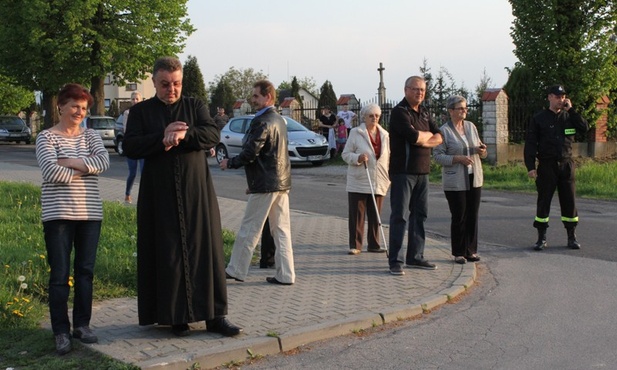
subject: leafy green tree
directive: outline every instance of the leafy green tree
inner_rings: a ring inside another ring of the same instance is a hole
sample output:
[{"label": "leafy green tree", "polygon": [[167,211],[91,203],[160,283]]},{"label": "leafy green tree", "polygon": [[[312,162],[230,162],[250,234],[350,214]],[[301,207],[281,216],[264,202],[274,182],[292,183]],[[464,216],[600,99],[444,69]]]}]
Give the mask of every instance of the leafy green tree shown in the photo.
[{"label": "leafy green tree", "polygon": [[617,10],[615,1],[595,0],[509,0],[513,10],[514,20],[511,35],[516,46],[514,52],[521,64],[530,71],[531,76],[529,80],[534,95],[546,98],[546,87],[555,84],[563,84],[573,102],[590,122],[594,122],[598,115],[595,108],[596,100],[617,87],[617,45],[614,40],[617,23]]},{"label": "leafy green tree", "polygon": [[5,114],[14,115],[23,110],[27,109],[35,103],[35,99],[34,92],[17,85],[7,77],[0,74],[0,114]]},{"label": "leafy green tree", "polygon": [[213,117],[216,113],[217,107],[223,107],[228,115],[233,112],[233,106],[236,100],[233,93],[232,89],[229,83],[224,79],[219,81],[212,91],[210,106],[210,113]]},{"label": "leafy green tree", "polygon": [[197,61],[197,58],[189,55],[183,67],[183,82],[182,93],[183,95],[197,98],[205,102],[208,102],[208,98],[203,77]]},{"label": "leafy green tree", "polygon": [[320,89],[320,94],[318,104],[317,116],[321,115],[320,114],[319,108],[326,106],[330,107],[333,112],[336,112],[336,107],[337,97],[333,89],[332,85],[330,81],[326,80]]},{"label": "leafy green tree", "polygon": [[245,99],[250,100],[253,90],[253,84],[259,80],[265,79],[269,78],[261,71],[256,72],[253,68],[243,69],[237,69],[231,66],[228,71],[221,75],[215,75],[214,80],[209,83],[210,90],[214,92],[214,88],[222,81],[225,81],[229,86],[235,99]]},{"label": "leafy green tree", "polygon": [[148,0],[127,2],[119,0],[84,0],[80,1],[66,0],[13,0],[4,2],[0,8],[0,44],[12,46],[0,48],[0,63],[8,74],[27,89],[42,91],[44,108],[47,113],[44,126],[48,127],[57,122],[56,95],[60,87],[69,82],[76,82],[89,86],[96,102],[90,111],[94,114],[104,114],[104,85],[106,77],[109,73],[119,85],[145,78],[156,58],[165,55],[174,55],[182,51],[186,39],[194,30],[187,17],[187,0],[168,2],[157,0]]},{"label": "leafy green tree", "polygon": [[505,92],[508,96],[508,120],[509,142],[520,142],[524,141],[526,129],[531,118],[534,114],[542,108],[546,100],[545,94],[537,94],[534,88],[534,76],[530,68],[518,63],[513,69],[509,71],[509,77],[504,87]]}]

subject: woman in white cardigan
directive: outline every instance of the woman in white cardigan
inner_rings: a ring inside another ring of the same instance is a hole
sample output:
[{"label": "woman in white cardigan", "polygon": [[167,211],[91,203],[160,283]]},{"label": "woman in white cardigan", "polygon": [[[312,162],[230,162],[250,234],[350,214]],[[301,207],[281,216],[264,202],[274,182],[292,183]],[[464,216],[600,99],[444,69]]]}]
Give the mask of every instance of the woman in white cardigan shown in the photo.
[{"label": "woman in white cardigan", "polygon": [[465,98],[461,96],[450,96],[445,103],[451,119],[440,128],[443,136],[443,143],[434,148],[433,155],[435,160],[442,165],[442,183],[444,192],[448,202],[451,214],[451,249],[456,263],[464,264],[468,261],[473,262],[481,260],[477,253],[478,216],[483,178],[481,159],[487,156],[486,146],[481,142],[476,126],[471,121],[465,121],[467,113],[467,103]]},{"label": "woman in white cardigan", "polygon": [[[361,109],[360,118],[363,123],[351,130],[342,155],[344,160],[348,165],[346,189],[348,193],[349,209],[349,254],[356,255],[361,252],[363,242],[364,220],[366,214],[368,221],[367,239],[369,252],[386,252],[380,248],[379,239],[379,227],[378,214],[381,210],[381,205],[390,185],[388,171],[390,155],[389,136],[388,132],[379,125],[381,110],[377,104],[369,104]],[[371,190],[366,167],[374,189],[377,206],[377,211],[372,199]]]}]

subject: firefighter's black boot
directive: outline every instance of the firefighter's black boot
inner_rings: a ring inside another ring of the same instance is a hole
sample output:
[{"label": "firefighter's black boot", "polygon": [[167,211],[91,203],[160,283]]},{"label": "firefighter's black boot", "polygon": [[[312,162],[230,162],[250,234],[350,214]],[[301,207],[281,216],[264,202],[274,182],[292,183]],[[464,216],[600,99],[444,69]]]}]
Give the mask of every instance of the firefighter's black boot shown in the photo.
[{"label": "firefighter's black boot", "polygon": [[580,243],[576,240],[575,229],[574,227],[570,227],[572,228],[567,228],[568,244],[567,243],[568,248],[573,249],[581,249],[581,247]]},{"label": "firefighter's black boot", "polygon": [[538,239],[534,246],[534,250],[538,251],[542,251],[547,245],[546,236],[546,229],[542,229],[538,228]]}]

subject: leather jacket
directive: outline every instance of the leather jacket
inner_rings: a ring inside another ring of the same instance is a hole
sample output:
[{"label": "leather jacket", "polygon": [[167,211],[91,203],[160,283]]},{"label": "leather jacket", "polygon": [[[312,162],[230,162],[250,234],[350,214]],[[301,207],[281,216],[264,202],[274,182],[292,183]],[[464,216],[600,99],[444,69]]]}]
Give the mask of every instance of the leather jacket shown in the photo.
[{"label": "leather jacket", "polygon": [[239,155],[230,159],[227,164],[228,168],[239,168],[244,166],[248,185],[249,193],[265,193],[291,190],[291,168],[288,151],[287,127],[284,119],[271,107],[264,113],[253,119],[243,139],[242,151]]}]

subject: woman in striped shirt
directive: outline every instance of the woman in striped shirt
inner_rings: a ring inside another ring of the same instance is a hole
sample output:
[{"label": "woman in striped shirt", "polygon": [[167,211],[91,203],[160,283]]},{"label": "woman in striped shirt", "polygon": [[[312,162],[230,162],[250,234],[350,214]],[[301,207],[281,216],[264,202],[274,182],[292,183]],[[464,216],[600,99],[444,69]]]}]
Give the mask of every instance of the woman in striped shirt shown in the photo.
[{"label": "woman in striped shirt", "polygon": [[73,336],[85,343],[95,343],[98,339],[89,327],[92,309],[93,273],[103,214],[97,176],[109,167],[109,156],[98,133],[91,129],[84,129],[81,124],[94,100],[88,90],[77,84],[68,84],[60,90],[58,97],[59,123],[52,127],[39,133],[36,140],[36,157],[42,172],[42,219],[50,273],[49,286],[49,303],[51,324],[56,343],[56,351],[60,354],[66,354],[71,350],[70,321],[68,315],[69,284],[71,253],[75,247],[74,268]]}]

